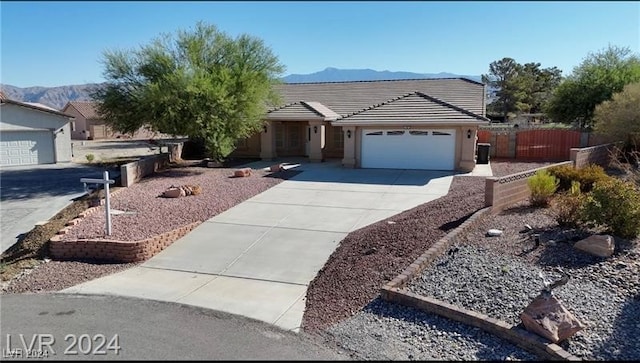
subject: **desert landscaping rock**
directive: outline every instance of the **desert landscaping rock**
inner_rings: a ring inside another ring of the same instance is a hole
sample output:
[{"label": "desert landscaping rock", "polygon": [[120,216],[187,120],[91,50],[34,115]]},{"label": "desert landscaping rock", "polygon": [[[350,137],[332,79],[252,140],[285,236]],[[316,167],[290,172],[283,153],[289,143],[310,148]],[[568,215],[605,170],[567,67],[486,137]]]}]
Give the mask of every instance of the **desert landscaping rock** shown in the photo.
[{"label": "desert landscaping rock", "polygon": [[[132,213],[112,216],[112,234],[108,239],[128,241],[142,240],[199,221],[205,221],[239,203],[279,183],[289,175],[293,175],[291,171],[284,171],[276,174],[258,170],[244,178],[232,178],[233,171],[225,168],[217,169],[190,167],[191,168],[168,169],[122,190],[111,198],[111,208]],[[103,210],[90,215],[68,231],[62,240],[68,240],[105,238],[105,216]],[[163,198],[161,194],[173,185],[199,185],[202,193],[182,198]]]},{"label": "desert landscaping rock", "polygon": [[602,257],[609,257],[613,255],[615,248],[615,243],[612,236],[608,235],[594,235],[586,238],[575,243],[574,246],[576,249],[590,254],[595,256]]}]

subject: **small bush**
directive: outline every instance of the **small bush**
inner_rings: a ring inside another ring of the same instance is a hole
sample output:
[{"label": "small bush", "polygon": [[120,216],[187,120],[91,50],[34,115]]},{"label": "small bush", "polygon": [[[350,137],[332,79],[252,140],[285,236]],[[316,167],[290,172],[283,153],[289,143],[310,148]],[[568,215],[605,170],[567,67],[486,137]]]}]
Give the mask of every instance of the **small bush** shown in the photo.
[{"label": "small bush", "polygon": [[578,171],[571,165],[562,165],[560,166],[555,166],[547,169],[549,173],[557,178],[559,182],[558,191],[568,191],[571,187],[572,181],[578,181]]},{"label": "small bush", "polygon": [[527,182],[530,190],[531,190],[531,205],[544,207],[548,206],[552,196],[557,190],[559,182],[557,178],[549,173],[547,170],[543,169],[536,172],[536,174],[530,177]]},{"label": "small bush", "polygon": [[594,184],[611,178],[605,173],[603,168],[598,165],[592,164],[577,170],[577,180],[580,184],[580,188],[583,193],[589,193],[593,188]]},{"label": "small bush", "polygon": [[564,165],[553,167],[548,169],[551,174],[556,177],[559,181],[558,191],[569,191],[573,182],[575,181],[580,183],[580,188],[583,193],[587,193],[592,190],[594,183],[610,178],[609,177],[601,166],[592,164],[580,169],[576,169],[570,165]]},{"label": "small bush", "polygon": [[93,154],[86,154],[86,156],[85,156],[88,162],[90,163],[94,161],[95,157]]},{"label": "small bush", "polygon": [[583,218],[586,223],[591,223],[596,226],[605,227],[607,231],[620,237],[632,239],[640,234],[640,191],[636,189],[634,184],[613,178],[609,178],[595,184],[591,193],[587,196],[584,207],[584,214]]},{"label": "small bush", "polygon": [[560,192],[551,202],[551,209],[554,217],[559,226],[573,228],[579,227],[583,220],[584,211],[584,207],[586,199],[585,195],[580,192],[580,182],[573,181],[570,191]]}]

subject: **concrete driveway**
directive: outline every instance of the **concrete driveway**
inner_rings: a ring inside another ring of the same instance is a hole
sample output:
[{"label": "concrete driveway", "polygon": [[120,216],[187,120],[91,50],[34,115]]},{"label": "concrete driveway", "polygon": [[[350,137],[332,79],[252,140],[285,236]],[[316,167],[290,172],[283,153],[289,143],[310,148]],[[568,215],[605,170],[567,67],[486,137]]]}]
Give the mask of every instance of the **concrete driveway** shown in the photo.
[{"label": "concrete driveway", "polygon": [[[154,257],[137,267],[66,289],[65,293],[110,294],[176,302],[224,311],[271,323],[288,330],[299,331],[305,306],[306,288],[345,236],[350,232],[447,194],[454,174],[449,172],[402,170],[346,169],[335,163],[316,164],[304,164],[297,167],[302,173],[210,219]],[[254,163],[247,165],[257,169],[269,164]]]},{"label": "concrete driveway", "polygon": [[[0,207],[1,229],[0,247],[2,253],[18,241],[22,234],[30,231],[38,223],[47,221],[71,203],[76,198],[85,194],[84,186],[80,182],[80,178],[102,178],[103,169],[72,163],[56,164],[4,167],[0,168]],[[111,176],[118,176],[115,172],[111,170]]]}]

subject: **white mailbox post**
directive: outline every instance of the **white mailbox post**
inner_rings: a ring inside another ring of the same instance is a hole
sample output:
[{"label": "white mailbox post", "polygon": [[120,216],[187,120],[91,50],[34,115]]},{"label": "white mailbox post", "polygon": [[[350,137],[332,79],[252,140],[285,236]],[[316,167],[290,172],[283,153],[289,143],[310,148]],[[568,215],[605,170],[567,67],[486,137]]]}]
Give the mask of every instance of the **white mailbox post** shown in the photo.
[{"label": "white mailbox post", "polygon": [[109,177],[108,171],[104,171],[103,178],[104,179],[81,178],[79,182],[86,183],[103,184],[105,193],[105,200],[106,222],[106,234],[111,236],[111,218],[110,203],[109,188],[109,184],[114,184],[115,182],[114,180],[110,180]]}]

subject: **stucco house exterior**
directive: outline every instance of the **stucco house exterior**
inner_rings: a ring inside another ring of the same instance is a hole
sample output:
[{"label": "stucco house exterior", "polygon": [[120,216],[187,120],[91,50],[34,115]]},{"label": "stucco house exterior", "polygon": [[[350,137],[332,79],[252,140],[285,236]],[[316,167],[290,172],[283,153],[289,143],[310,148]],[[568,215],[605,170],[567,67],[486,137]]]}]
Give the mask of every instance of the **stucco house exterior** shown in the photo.
[{"label": "stucco house exterior", "polygon": [[95,102],[89,101],[69,101],[61,111],[71,115],[75,118],[72,124],[72,131],[71,138],[77,140],[102,139],[113,137],[113,134],[106,125],[104,120],[98,114]]},{"label": "stucco house exterior", "polygon": [[61,163],[72,161],[71,133],[70,123],[72,116],[64,113],[42,104],[23,102],[7,99],[0,92],[0,166],[9,166]]},{"label": "stucco house exterior", "polygon": [[285,100],[283,106],[269,110],[265,118],[265,125],[262,132],[239,142],[232,156],[259,157],[266,160],[287,156],[306,156],[311,161],[322,161],[329,158],[340,158],[344,167],[472,171],[476,164],[476,143],[478,126],[490,123],[485,112],[485,84],[462,78],[340,82],[281,84],[276,87]]}]

